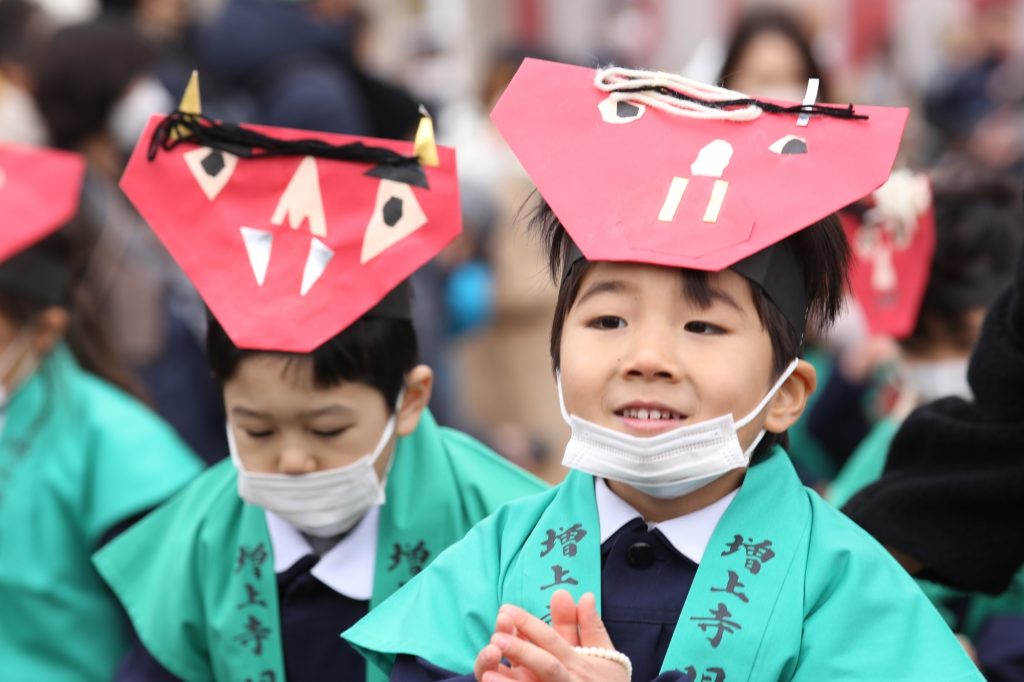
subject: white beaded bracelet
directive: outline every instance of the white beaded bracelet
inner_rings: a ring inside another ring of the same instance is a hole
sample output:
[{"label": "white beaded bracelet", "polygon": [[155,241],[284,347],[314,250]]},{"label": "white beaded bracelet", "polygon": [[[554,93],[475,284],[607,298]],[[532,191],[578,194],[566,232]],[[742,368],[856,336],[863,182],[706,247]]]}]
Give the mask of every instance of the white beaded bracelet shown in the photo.
[{"label": "white beaded bracelet", "polygon": [[586,647],[578,646],[574,647],[575,651],[583,655],[600,658],[616,662],[623,666],[627,675],[627,679],[632,680],[632,664],[628,656],[618,650],[595,647]]}]

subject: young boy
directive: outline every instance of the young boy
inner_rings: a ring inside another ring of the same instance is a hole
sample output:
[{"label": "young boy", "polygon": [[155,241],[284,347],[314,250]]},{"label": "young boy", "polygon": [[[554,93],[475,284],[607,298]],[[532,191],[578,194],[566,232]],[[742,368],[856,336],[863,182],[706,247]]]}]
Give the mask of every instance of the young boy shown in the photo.
[{"label": "young boy", "polygon": [[406,278],[458,234],[459,220],[454,151],[436,148],[427,124],[412,156],[409,143],[262,127],[220,124],[199,116],[186,97],[180,113],[152,119],[121,181],[124,190],[190,276],[212,311],[208,340],[210,367],[223,388],[232,455],[95,557],[95,563],[130,615],[141,643],[121,668],[120,680],[296,680],[365,678],[365,662],[339,639],[339,632],[359,619],[500,504],[543,486],[463,434],[440,428],[428,413],[432,371],[418,362]]},{"label": "young boy", "polygon": [[797,357],[806,321],[819,328],[830,322],[841,302],[847,251],[840,227],[830,213],[883,182],[894,157],[907,112],[870,107],[854,109],[762,102],[662,73],[588,69],[527,60],[493,112],[497,125],[551,207],[537,217],[561,285],[552,331],[552,354],[572,434],[563,462],[575,470],[554,490],[506,506],[476,527],[409,585],[344,636],[395,680],[433,680],[473,674],[479,680],[883,680],[981,680],[939,615],[884,549],[844,517],[801,486],[783,449],[785,431],[799,416],[816,381],[812,369]]}]

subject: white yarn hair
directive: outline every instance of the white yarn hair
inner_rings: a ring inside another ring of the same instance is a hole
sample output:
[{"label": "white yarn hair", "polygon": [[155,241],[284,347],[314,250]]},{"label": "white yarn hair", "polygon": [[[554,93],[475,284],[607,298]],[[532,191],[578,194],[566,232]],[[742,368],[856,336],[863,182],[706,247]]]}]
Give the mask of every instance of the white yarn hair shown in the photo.
[{"label": "white yarn hair", "polygon": [[[725,88],[707,84],[668,72],[633,69],[613,66],[597,70],[594,83],[597,88],[608,93],[610,100],[640,104],[660,110],[673,115],[700,119],[745,122],[756,120],[764,111],[754,103],[735,109],[723,109],[657,92],[655,88],[663,88],[704,101],[717,102],[751,98],[746,94]],[[629,91],[638,88],[651,88],[648,92]]]}]

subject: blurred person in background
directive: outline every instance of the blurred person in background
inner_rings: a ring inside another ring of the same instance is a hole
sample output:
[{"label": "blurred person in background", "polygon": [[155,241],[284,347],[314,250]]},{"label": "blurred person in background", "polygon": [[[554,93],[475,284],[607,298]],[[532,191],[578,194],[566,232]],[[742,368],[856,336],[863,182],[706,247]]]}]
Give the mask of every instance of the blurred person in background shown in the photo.
[{"label": "blurred person in background", "polygon": [[[967,363],[981,332],[982,319],[999,292],[1012,280],[1015,255],[1024,241],[1024,209],[1017,184],[985,168],[969,167],[945,168],[934,175],[930,193],[925,176],[895,175],[875,196],[878,200],[870,219],[853,236],[854,253],[872,262],[872,274],[876,279],[891,267],[897,292],[893,307],[901,307],[911,322],[909,333],[898,339],[897,354],[884,368],[891,377],[881,393],[887,408],[851,456],[830,486],[827,499],[839,507],[882,475],[892,442],[903,421],[914,408],[947,397],[971,400]],[[1024,575],[1020,575],[1008,593],[996,598],[964,594],[924,581],[921,587],[973,653],[990,680],[1019,679],[1024,672],[1024,646],[1018,629],[1024,621]],[[906,293],[915,287],[916,262],[924,265],[927,284],[920,299]],[[891,314],[862,293],[860,300],[868,318]],[[1018,619],[1005,622],[991,616],[1003,613],[1012,614]],[[876,234],[879,225],[890,234],[885,237]],[[854,274],[854,293],[862,291]],[[909,255],[901,262],[897,248]],[[848,413],[864,408],[852,405]],[[1018,673],[1010,676],[1007,666]]]},{"label": "blurred person in background", "polygon": [[[838,507],[882,473],[888,448],[902,420],[917,406],[948,396],[971,399],[967,378],[968,360],[980,334],[982,320],[993,299],[1012,277],[1015,255],[1024,238],[1024,209],[1017,184],[982,168],[963,167],[935,175],[930,196],[922,199],[920,207],[904,205],[914,201],[915,187],[900,186],[892,202],[875,209],[887,214],[880,221],[923,220],[916,229],[933,231],[934,251],[927,260],[928,281],[910,333],[898,341],[899,352],[889,367],[888,408],[833,482],[828,497]],[[872,249],[885,247],[876,243]],[[897,286],[911,286],[902,281]]]},{"label": "blurred person in background", "polygon": [[191,73],[196,67],[195,43],[197,24],[194,14],[192,0],[102,0],[103,16],[126,22],[134,31],[148,42],[155,55],[149,71],[170,92],[176,93],[184,91]]},{"label": "blurred person in background", "polygon": [[56,682],[108,682],[130,642],[130,627],[117,602],[89,561],[92,553],[146,511],[168,498],[201,470],[201,463],[173,431],[130,393],[135,383],[107,337],[107,330],[82,275],[87,261],[90,235],[82,230],[82,214],[61,227],[77,211],[84,163],[71,154],[4,145],[0,147],[0,321],[0,604],[0,655],[5,679]]},{"label": "blurred person in background", "polygon": [[811,38],[797,16],[780,8],[762,7],[750,10],[740,18],[732,32],[719,75],[719,83],[726,87],[757,97],[772,97],[794,101],[802,101],[810,78],[819,78],[818,102],[832,102],[827,77],[816,59]]},{"label": "blurred person in background", "polygon": [[206,317],[195,290],[123,196],[116,182],[139,133],[152,113],[171,111],[174,101],[150,70],[155,55],[150,45],[129,25],[113,20],[100,20],[60,29],[50,42],[37,79],[36,98],[54,145],[83,153],[88,163],[82,209],[94,231],[94,245],[84,277],[97,292],[98,304],[109,316],[114,343],[119,355],[139,378],[156,411],[169,421],[196,452],[211,462],[222,456],[225,447],[222,409],[201,349]]},{"label": "blurred person in background", "polygon": [[999,294],[987,314],[967,371],[972,398],[952,396],[921,405],[904,420],[891,443],[881,477],[857,493],[842,510],[886,546],[910,573],[967,593],[956,596],[941,610],[956,628],[972,637],[976,659],[989,681],[1008,682],[1024,679],[1024,655],[1020,633],[1024,630],[1024,536],[1021,532],[1024,472],[1020,455],[1024,447],[1024,248],[1018,254],[1014,282]]},{"label": "blurred person in background", "polygon": [[1024,178],[1024,60],[1017,50],[1015,29],[1020,5],[1014,0],[972,0],[970,18],[958,29],[957,38],[950,52],[950,62],[924,96],[924,112],[935,133],[931,151],[932,159],[966,157],[974,162]]},{"label": "blurred person in background", "polygon": [[250,120],[271,125],[391,138],[410,138],[419,119],[418,105],[405,91],[371,74],[363,65],[361,43],[368,29],[368,17],[348,0],[301,0],[293,3],[273,0],[228,0],[222,11],[200,30],[197,42],[204,80],[216,79],[222,87],[244,91],[254,102]]},{"label": "blurred person in background", "polygon": [[47,139],[45,123],[39,114],[32,95],[35,65],[53,28],[44,12],[27,0],[3,0],[0,4],[0,139],[28,144],[44,144]]}]

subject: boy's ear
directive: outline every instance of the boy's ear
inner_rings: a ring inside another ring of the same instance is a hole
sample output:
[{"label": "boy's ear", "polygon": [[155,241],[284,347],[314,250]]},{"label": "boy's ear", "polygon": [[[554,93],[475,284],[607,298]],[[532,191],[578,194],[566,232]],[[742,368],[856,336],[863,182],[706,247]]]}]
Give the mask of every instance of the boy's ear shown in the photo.
[{"label": "boy's ear", "polygon": [[810,363],[801,359],[793,372],[783,384],[770,402],[767,409],[764,427],[768,432],[781,433],[785,431],[796,422],[803,412],[811,395],[816,388],[817,380],[816,371]]},{"label": "boy's ear", "polygon": [[426,408],[432,395],[433,379],[433,372],[429,366],[421,364],[413,368],[406,377],[405,392],[401,404],[398,408],[396,420],[396,435],[401,436],[406,436],[412,433],[417,428],[421,415]]},{"label": "boy's ear", "polygon": [[70,321],[69,312],[64,308],[56,306],[49,306],[40,313],[35,322],[35,331],[32,337],[32,348],[40,358],[50,352],[66,335]]}]

